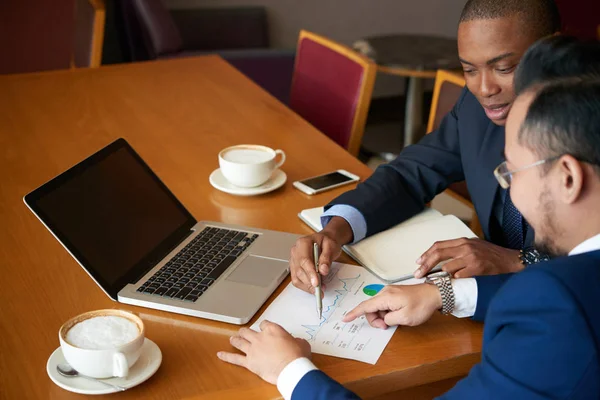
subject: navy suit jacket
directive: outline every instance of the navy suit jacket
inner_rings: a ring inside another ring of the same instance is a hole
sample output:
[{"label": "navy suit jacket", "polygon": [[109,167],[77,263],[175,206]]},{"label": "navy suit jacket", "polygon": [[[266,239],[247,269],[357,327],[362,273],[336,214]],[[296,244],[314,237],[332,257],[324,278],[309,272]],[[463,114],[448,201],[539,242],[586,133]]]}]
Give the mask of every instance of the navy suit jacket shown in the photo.
[{"label": "navy suit jacket", "polygon": [[[428,202],[454,182],[466,181],[467,186],[486,239],[501,245],[491,232],[490,225],[496,193],[500,188],[493,174],[493,170],[504,160],[503,154],[505,139],[504,127],[495,125],[486,115],[478,100],[465,88],[451,112],[447,114],[440,125],[439,129],[427,135],[415,145],[407,146],[395,160],[378,168],[371,177],[358,185],[355,189],[342,194],[331,202],[326,208],[336,204],[344,204],[352,206],[362,213],[367,222],[367,236],[383,231],[419,213]],[[525,239],[525,248],[533,243],[533,229],[528,229]]]},{"label": "navy suit jacket", "polygon": [[[478,312],[487,312],[484,331],[482,357],[481,362],[473,367],[468,376],[457,383],[455,387],[440,398],[445,400],[472,399],[600,399],[600,250],[557,259],[529,267],[521,273],[510,276],[484,277],[485,283],[478,287]],[[357,399],[358,397],[316,369],[308,373],[300,381],[293,392],[292,399],[321,399],[326,400]],[[491,294],[486,290],[497,290],[490,303]]]}]

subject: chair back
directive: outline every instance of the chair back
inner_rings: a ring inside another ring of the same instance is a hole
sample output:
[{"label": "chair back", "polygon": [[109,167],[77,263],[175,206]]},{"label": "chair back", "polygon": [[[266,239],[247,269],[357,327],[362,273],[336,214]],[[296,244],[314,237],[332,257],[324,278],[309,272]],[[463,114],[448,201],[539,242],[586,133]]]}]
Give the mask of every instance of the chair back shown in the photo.
[{"label": "chair back", "polygon": [[353,155],[357,157],[362,138],[376,74],[376,66],[373,61],[347,47],[310,32],[300,31],[290,97],[290,108]]},{"label": "chair back", "polygon": [[431,107],[427,129],[427,133],[437,129],[445,115],[450,112],[459,98],[462,91],[465,85],[464,77],[452,72],[443,70],[437,70],[433,93],[433,97]]},{"label": "chair back", "polygon": [[77,0],[75,3],[75,28],[73,45],[72,62],[74,67],[99,67],[101,64],[105,22],[106,16],[105,0]]},{"label": "chair back", "polygon": [[124,21],[123,21],[128,43],[130,58],[134,61],[149,59],[155,59],[163,55],[173,54],[182,51],[183,47],[183,43],[179,30],[169,12],[164,5],[161,0],[122,0],[121,5]]}]

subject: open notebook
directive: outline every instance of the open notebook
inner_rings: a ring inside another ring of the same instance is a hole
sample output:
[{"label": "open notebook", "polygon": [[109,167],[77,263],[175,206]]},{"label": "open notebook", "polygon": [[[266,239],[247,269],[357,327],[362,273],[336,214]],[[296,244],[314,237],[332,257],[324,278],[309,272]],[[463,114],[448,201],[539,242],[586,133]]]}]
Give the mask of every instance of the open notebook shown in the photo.
[{"label": "open notebook", "polygon": [[[472,238],[477,237],[463,222],[453,215],[444,216],[435,209],[428,208],[416,216],[387,230],[367,238],[355,244],[343,246],[343,250],[356,261],[384,281],[391,283],[410,278],[418,267],[415,261],[437,241],[453,239],[464,237]],[[298,215],[302,221],[316,231],[320,231],[322,227],[320,217],[323,212],[323,207],[302,210]],[[440,264],[434,270],[440,270]]]}]

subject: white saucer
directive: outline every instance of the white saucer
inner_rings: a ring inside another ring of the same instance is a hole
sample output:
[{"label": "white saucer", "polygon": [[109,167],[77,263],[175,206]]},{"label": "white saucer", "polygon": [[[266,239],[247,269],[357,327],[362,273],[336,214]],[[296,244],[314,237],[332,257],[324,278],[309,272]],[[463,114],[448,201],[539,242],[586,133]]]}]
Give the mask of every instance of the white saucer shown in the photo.
[{"label": "white saucer", "polygon": [[226,193],[239,196],[253,196],[267,193],[277,189],[284,185],[287,179],[287,175],[283,171],[278,169],[274,171],[270,179],[262,185],[250,188],[244,188],[233,185],[225,178],[219,168],[211,173],[209,180],[213,187]]},{"label": "white saucer", "polygon": [[[124,387],[128,389],[138,385],[150,378],[158,369],[162,361],[162,354],[159,348],[154,342],[147,338],[145,338],[140,357],[130,370],[127,378],[116,378],[104,379],[104,381]],[[83,394],[89,394],[94,395],[114,393],[120,391],[104,385],[101,383],[92,381],[88,379],[79,377],[65,377],[59,374],[56,368],[58,364],[66,363],[60,346],[52,354],[48,360],[47,365],[47,372],[51,380],[60,387],[68,391]]]}]

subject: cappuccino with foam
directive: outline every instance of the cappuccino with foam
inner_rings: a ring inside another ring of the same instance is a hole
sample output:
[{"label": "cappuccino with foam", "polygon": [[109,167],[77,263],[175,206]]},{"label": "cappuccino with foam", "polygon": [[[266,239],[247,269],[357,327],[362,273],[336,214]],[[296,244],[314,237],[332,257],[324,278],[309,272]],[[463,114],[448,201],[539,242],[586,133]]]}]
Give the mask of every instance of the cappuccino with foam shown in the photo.
[{"label": "cappuccino with foam", "polygon": [[118,316],[107,315],[89,318],[78,323],[68,330],[66,337],[67,341],[74,346],[86,349],[107,349],[114,348],[132,341],[140,334],[137,324],[129,319]]},{"label": "cappuccino with foam", "polygon": [[136,363],[142,351],[145,330],[142,320],[134,314],[124,311],[111,309],[92,311],[73,317],[62,326],[59,331],[59,339],[63,355],[68,363],[81,374],[97,378],[126,377],[130,368]]}]

